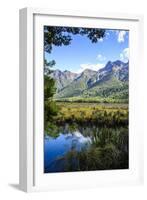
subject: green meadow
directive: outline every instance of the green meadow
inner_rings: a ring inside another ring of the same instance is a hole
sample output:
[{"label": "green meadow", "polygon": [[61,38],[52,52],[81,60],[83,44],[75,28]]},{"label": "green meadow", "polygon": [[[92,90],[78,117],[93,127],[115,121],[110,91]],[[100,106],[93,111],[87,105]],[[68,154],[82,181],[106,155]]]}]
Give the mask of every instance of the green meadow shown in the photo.
[{"label": "green meadow", "polygon": [[71,123],[86,124],[96,124],[101,126],[105,126],[106,125],[111,127],[112,126],[119,126],[128,125],[128,105],[126,104],[115,104],[107,103],[109,104],[103,103],[92,103],[84,102],[86,103],[76,102],[57,102],[57,105],[59,109],[57,116],[56,115],[54,119],[57,124]]}]

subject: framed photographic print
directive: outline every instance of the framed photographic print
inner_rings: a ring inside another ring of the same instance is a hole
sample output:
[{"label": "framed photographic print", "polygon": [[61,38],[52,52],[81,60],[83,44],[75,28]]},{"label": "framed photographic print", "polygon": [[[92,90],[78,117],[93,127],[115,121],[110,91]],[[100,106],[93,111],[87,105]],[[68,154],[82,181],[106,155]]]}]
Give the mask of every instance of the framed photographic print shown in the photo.
[{"label": "framed photographic print", "polygon": [[140,40],[143,36],[142,16],[105,13],[98,12],[96,13],[76,11],[49,11],[46,9],[39,9],[25,8],[20,11],[20,188],[26,192],[34,191],[60,189],[84,188],[125,184],[138,184],[143,182],[143,131],[141,127],[141,121],[139,118],[139,106],[140,100],[138,96],[141,76],[139,72],[143,66],[143,39]]}]

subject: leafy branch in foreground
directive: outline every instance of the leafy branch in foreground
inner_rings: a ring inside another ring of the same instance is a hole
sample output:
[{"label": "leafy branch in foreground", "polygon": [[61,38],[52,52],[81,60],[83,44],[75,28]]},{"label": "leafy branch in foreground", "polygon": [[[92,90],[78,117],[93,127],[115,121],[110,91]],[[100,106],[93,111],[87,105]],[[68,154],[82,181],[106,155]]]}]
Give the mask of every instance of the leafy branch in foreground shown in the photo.
[{"label": "leafy branch in foreground", "polygon": [[55,61],[53,60],[49,62],[48,63],[45,59],[44,64],[44,121],[45,131],[49,125],[48,123],[52,121],[53,120],[53,116],[56,116],[58,111],[58,107],[54,101],[53,100],[53,95],[54,95],[56,91],[55,84],[55,80],[49,76],[51,72],[52,72],[50,68],[54,66],[55,65]]},{"label": "leafy branch in foreground", "polygon": [[71,44],[72,39],[72,35],[76,35],[78,34],[82,36],[86,36],[90,39],[92,43],[96,43],[102,38],[105,36],[105,31],[104,29],[92,28],[87,28],[69,27],[45,26],[44,29],[44,48],[45,52],[50,53],[51,53],[53,45],[57,46],[61,46],[63,45],[67,46],[67,45]]}]

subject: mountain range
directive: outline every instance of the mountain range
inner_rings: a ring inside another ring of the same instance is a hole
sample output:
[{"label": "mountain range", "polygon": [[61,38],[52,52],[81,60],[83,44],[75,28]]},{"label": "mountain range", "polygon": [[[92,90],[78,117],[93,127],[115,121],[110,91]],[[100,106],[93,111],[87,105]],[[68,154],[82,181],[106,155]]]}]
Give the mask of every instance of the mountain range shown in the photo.
[{"label": "mountain range", "polygon": [[55,80],[57,90],[56,91],[55,98],[58,99],[76,97],[88,98],[93,97],[107,98],[126,99],[128,98],[128,88],[129,66],[129,62],[125,63],[119,60],[113,62],[109,61],[105,66],[105,67],[100,69],[96,71],[90,69],[86,69],[82,72],[78,74],[79,73],[74,73],[67,70],[66,71],[54,70],[50,76]]}]

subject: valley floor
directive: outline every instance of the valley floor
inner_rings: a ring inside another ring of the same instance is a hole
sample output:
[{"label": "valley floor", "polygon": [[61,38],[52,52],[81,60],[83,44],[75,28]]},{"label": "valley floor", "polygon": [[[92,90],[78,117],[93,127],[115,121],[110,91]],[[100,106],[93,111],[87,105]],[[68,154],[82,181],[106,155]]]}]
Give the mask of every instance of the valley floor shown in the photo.
[{"label": "valley floor", "polygon": [[74,102],[57,102],[59,109],[58,115],[55,117],[55,121],[58,123],[63,123],[67,122],[70,123],[75,122],[80,124],[81,123],[95,123],[104,126],[105,124],[108,126],[127,125],[128,125],[128,104],[122,104],[102,103],[90,103],[84,102],[86,103]]}]

